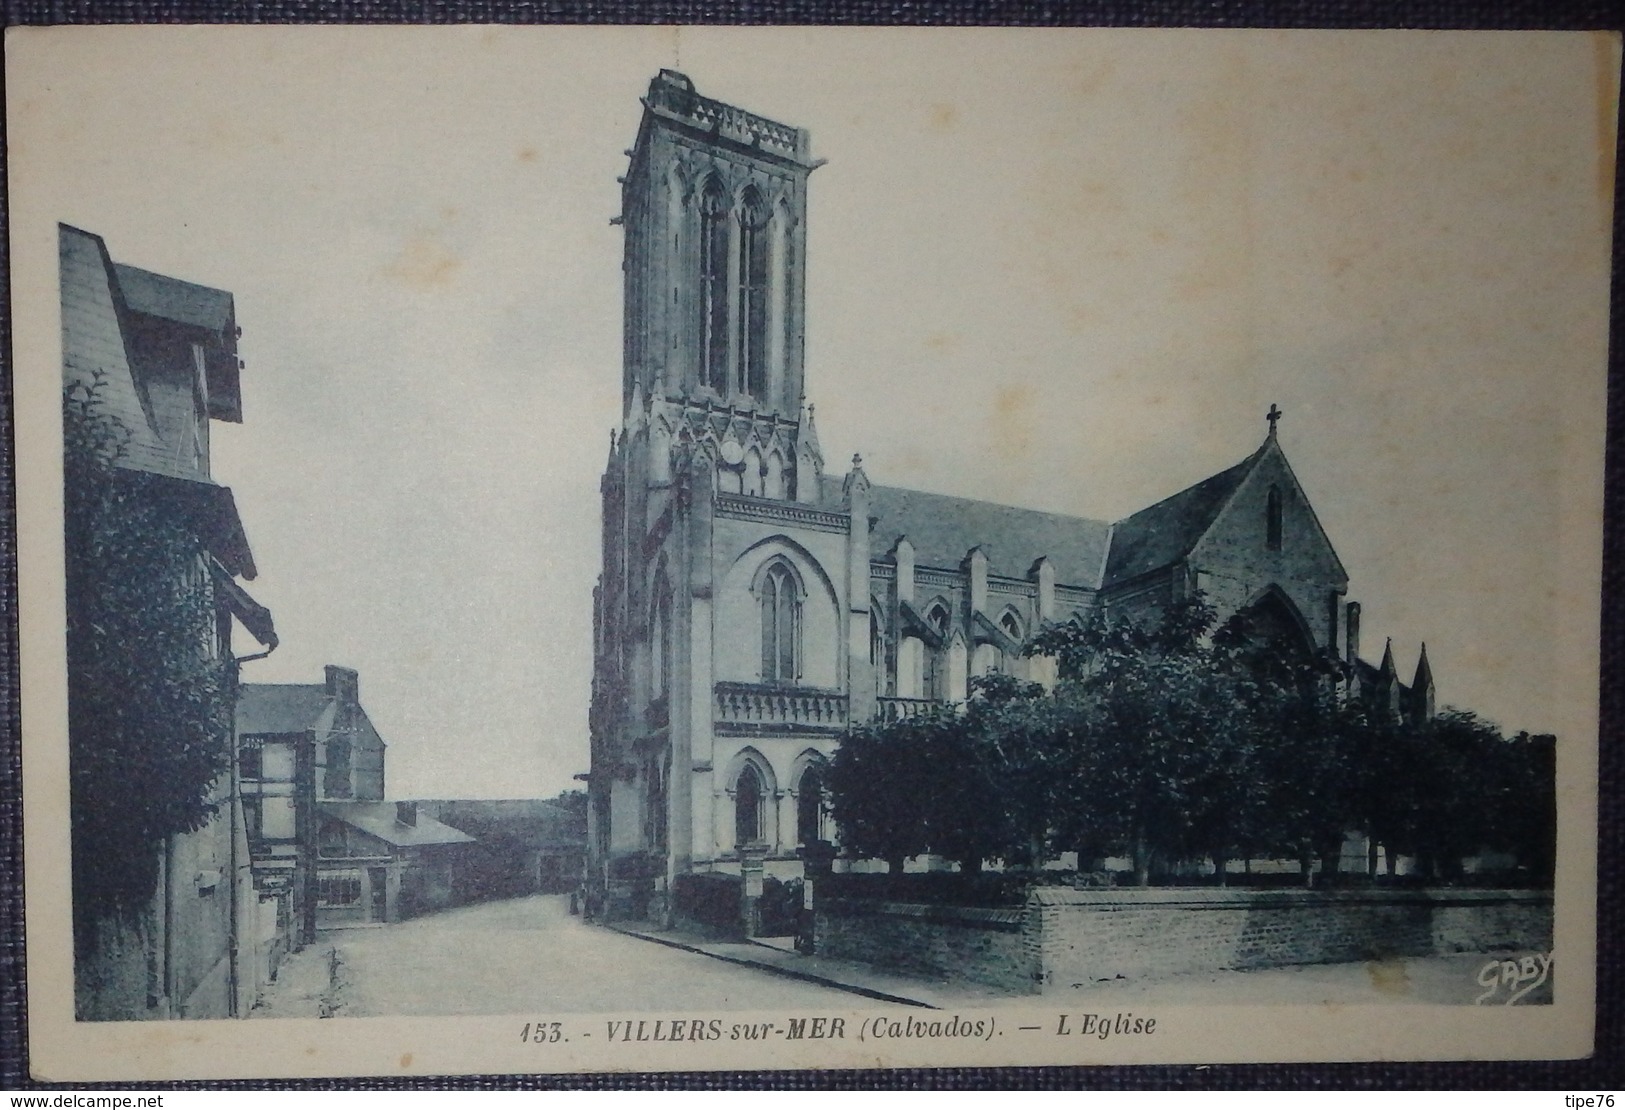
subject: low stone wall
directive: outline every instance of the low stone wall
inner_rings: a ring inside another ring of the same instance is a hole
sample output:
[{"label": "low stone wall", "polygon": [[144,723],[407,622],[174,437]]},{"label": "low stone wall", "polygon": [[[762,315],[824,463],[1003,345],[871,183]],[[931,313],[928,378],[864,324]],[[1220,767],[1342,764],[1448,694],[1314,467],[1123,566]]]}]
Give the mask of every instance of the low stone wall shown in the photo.
[{"label": "low stone wall", "polygon": [[1273,891],[1153,889],[1091,891],[1041,887],[1031,896],[1045,985],[1074,986],[1117,977],[1135,978],[1223,969],[1244,969],[1481,951],[1550,949],[1551,942],[1551,896],[1543,892],[1422,890],[1414,891]]},{"label": "low stone wall", "polygon": [[1036,952],[1024,936],[1025,908],[975,908],[827,898],[816,900],[814,915],[814,949],[818,954],[887,966],[944,979],[964,979],[1018,991],[1031,991],[1037,973]]},{"label": "low stone wall", "polygon": [[1099,980],[1468,952],[1545,951],[1551,947],[1552,901],[1548,892],[1447,890],[1285,891],[1138,888],[1095,890],[1042,887],[1034,890],[1023,907],[979,909],[847,899],[822,899],[815,908],[815,944],[819,954],[1025,991],[1083,985]]}]

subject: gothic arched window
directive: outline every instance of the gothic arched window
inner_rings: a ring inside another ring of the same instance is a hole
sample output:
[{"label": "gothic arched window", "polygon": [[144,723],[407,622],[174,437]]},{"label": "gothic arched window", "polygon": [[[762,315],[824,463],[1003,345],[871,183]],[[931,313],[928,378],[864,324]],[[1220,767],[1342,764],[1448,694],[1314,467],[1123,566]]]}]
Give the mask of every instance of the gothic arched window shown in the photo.
[{"label": "gothic arched window", "polygon": [[769,567],[762,580],[761,593],[762,643],[762,681],[772,683],[794,683],[797,678],[800,602],[796,581],[788,566],[779,562]]},{"label": "gothic arched window", "polygon": [[1266,543],[1268,550],[1279,551],[1282,547],[1282,500],[1279,488],[1272,485],[1268,492],[1266,511]]},{"label": "gothic arched window", "polygon": [[713,178],[707,181],[702,194],[700,209],[701,223],[699,245],[699,289],[700,381],[723,396],[728,395],[729,309],[729,222],[726,203],[720,184]]},{"label": "gothic arched window", "polygon": [[947,645],[949,618],[947,608],[939,602],[931,606],[925,614],[925,623],[941,637],[942,644],[934,649],[928,649],[925,662],[924,693],[926,697],[940,700],[947,698]]},{"label": "gothic arched window", "polygon": [[663,571],[657,575],[652,613],[650,642],[651,658],[651,696],[657,699],[666,695],[670,670],[671,630],[671,597]]},{"label": "gothic arched window", "polygon": [[797,796],[797,839],[799,844],[806,845],[825,839],[824,831],[825,796],[822,767],[815,763],[806,768],[799,781]]},{"label": "gothic arched window", "polygon": [[1014,612],[1007,611],[1000,619],[999,626],[1008,637],[1017,643],[1021,643],[1022,637],[1019,619]]},{"label": "gothic arched window", "polygon": [[[1018,646],[1023,640],[1020,621],[1015,612],[1007,611],[999,619],[999,628]],[[1000,664],[1003,671],[1009,674],[1018,674],[1019,653],[1001,655]]]},{"label": "gothic arched window", "polygon": [[761,777],[754,765],[747,763],[736,781],[734,796],[735,824],[735,844],[740,847],[761,843],[763,839],[763,829],[764,791]]},{"label": "gothic arched window", "polygon": [[662,761],[651,761],[646,768],[646,784],[644,841],[652,848],[663,851],[667,842],[668,807],[667,800],[667,768]]},{"label": "gothic arched window", "polygon": [[744,391],[760,400],[765,393],[768,355],[770,218],[768,210],[754,190],[747,190],[739,216],[738,282],[739,362]]}]

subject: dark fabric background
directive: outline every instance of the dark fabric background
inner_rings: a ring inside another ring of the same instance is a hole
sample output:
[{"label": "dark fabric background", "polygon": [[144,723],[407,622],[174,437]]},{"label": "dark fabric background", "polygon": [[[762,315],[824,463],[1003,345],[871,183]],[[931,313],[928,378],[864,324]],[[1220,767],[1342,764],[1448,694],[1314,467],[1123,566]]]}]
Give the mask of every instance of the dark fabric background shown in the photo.
[{"label": "dark fabric background", "polygon": [[[1625,621],[1622,617],[1625,525],[1625,391],[1622,387],[1622,228],[1616,179],[1603,600],[1603,653],[1596,1056],[1582,1061],[927,1069],[455,1077],[144,1085],[160,1089],[485,1090],[508,1089],[1109,1089],[1538,1089],[1594,1092],[1625,1087],[1625,1031],[1621,1019],[1625,963],[1621,944],[1622,790],[1622,724],[1625,720]],[[1604,0],[1563,3],[1450,0],[1288,0],[1271,4],[1241,0],[1122,0],[1095,3],[878,0],[344,0],[3,0],[6,26],[109,23],[725,23],[1115,26],[1625,29],[1625,10]],[[29,1080],[27,1072],[16,609],[15,492],[12,450],[10,308],[0,322],[6,356],[0,372],[0,602],[0,648],[5,724],[0,737],[0,932],[0,1089],[55,1089]],[[9,294],[9,263],[0,273]]]}]

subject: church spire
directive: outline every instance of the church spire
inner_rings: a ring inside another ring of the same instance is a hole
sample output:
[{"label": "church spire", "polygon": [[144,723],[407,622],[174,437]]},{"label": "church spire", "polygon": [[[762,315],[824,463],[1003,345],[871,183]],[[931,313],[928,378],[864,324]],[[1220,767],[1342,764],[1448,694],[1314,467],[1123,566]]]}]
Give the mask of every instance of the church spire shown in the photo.
[{"label": "church spire", "polygon": [[1433,685],[1433,678],[1425,644],[1423,642],[1412,685],[1416,688]]},{"label": "church spire", "polygon": [[1397,676],[1397,670],[1393,655],[1391,637],[1386,643],[1376,685],[1376,694],[1380,705],[1388,720],[1397,722],[1403,719],[1403,709],[1401,697],[1401,685]]},{"label": "church spire", "polygon": [[1421,647],[1419,659],[1411,687],[1412,709],[1413,718],[1419,721],[1431,720],[1435,714],[1434,693],[1435,687],[1425,643]]},{"label": "church spire", "polygon": [[815,405],[803,401],[805,408],[805,417],[802,423],[801,436],[802,443],[816,459],[821,470],[823,460],[815,420]]}]

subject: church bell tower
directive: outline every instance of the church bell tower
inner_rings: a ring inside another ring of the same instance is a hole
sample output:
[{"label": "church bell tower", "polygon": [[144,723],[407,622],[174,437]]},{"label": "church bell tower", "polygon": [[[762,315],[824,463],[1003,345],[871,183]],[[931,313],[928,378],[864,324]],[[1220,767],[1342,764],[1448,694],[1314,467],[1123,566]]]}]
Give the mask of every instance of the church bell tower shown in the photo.
[{"label": "church bell tower", "polygon": [[[685,75],[664,69],[650,83],[639,130],[622,185],[623,266],[625,287],[623,403],[629,433],[651,428],[650,450],[664,451],[684,439],[711,455],[720,491],[813,501],[822,464],[804,409],[803,329],[806,190],[813,163],[808,133],[702,96]],[[650,458],[650,473],[660,474],[668,460]]]}]

